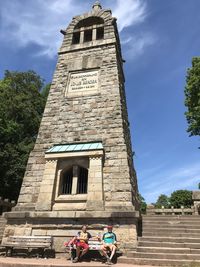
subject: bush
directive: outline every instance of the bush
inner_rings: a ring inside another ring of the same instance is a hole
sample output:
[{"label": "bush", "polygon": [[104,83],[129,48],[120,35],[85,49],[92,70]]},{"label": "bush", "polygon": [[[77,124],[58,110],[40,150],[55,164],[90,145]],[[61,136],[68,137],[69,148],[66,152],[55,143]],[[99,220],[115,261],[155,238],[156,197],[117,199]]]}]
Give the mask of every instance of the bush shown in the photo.
[{"label": "bush", "polygon": [[170,201],[171,206],[174,206],[174,208],[180,208],[181,206],[188,207],[188,208],[191,207],[192,203],[193,203],[192,198],[192,191],[186,190],[178,190],[176,191],[175,191],[171,194]]}]

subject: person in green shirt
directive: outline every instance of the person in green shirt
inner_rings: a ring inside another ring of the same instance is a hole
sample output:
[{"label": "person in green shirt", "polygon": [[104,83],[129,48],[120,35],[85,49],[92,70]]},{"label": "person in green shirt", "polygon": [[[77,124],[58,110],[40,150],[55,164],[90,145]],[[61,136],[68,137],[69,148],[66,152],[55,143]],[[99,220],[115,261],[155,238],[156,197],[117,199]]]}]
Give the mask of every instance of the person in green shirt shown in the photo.
[{"label": "person in green shirt", "polygon": [[[111,225],[107,226],[107,232],[105,233],[104,234],[102,238],[103,243],[101,247],[101,251],[104,256],[105,256],[107,260],[107,264],[111,265],[112,263],[112,259],[115,254],[117,246],[116,245],[117,241],[116,234],[112,232],[113,228],[114,227],[110,226]],[[110,258],[108,255],[108,249],[111,253]]]}]

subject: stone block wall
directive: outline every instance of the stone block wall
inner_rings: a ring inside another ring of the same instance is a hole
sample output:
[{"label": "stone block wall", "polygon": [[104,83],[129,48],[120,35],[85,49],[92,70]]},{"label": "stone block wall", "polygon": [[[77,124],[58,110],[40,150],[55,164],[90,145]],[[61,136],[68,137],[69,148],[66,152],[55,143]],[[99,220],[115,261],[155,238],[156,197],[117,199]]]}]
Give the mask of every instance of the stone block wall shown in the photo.
[{"label": "stone block wall", "polygon": [[113,229],[117,236],[117,240],[119,241],[120,245],[120,250],[126,253],[126,249],[132,249],[136,248],[137,244],[137,230],[138,224],[136,219],[132,217],[126,217],[126,214],[121,214],[121,217],[115,217],[110,213],[102,214],[102,219],[99,213],[93,213],[90,217],[84,216],[80,213],[74,218],[68,218],[62,213],[58,213],[54,212],[52,213],[41,213],[39,218],[32,213],[30,213],[28,218],[26,213],[21,214],[21,218],[10,218],[8,215],[6,228],[4,232],[4,239],[11,235],[15,235],[22,236],[26,235],[45,236],[53,236],[53,249],[58,253],[63,253],[65,250],[64,246],[64,242],[69,241],[72,237],[76,236],[78,231],[80,231],[82,225],[88,225],[88,230],[92,235],[94,237],[101,232],[101,236],[106,230],[106,226],[109,224],[113,224],[114,228]]},{"label": "stone block wall", "polygon": [[[62,54],[59,57],[50,92],[41,124],[35,147],[31,154],[28,162],[27,169],[18,202],[18,210],[21,206],[28,209],[34,208],[38,195],[44,171],[44,152],[51,146],[60,143],[69,143],[77,140],[81,142],[102,141],[105,151],[105,159],[103,171],[105,206],[107,210],[121,206],[126,209],[125,203],[127,203],[127,207],[131,207],[132,197],[137,191],[136,178],[132,164],[132,154],[125,99],[125,96],[120,93],[124,91],[124,87],[120,89],[120,81],[118,77],[118,61],[115,43],[108,46],[103,46],[95,47],[85,50],[78,50]],[[91,69],[89,68],[99,69],[99,92],[88,96],[80,96],[68,97],[66,92],[69,73],[76,70]],[[88,61],[88,65],[84,62]]]}]

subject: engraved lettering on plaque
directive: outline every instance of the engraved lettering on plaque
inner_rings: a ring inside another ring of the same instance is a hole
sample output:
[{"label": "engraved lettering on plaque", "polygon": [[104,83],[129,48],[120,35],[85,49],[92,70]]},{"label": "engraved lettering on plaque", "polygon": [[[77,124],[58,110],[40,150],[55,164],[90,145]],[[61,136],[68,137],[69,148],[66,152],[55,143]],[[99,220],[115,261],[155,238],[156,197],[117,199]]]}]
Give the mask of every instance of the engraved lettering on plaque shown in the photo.
[{"label": "engraved lettering on plaque", "polygon": [[98,72],[97,70],[95,71],[91,71],[74,73],[70,73],[69,81],[68,86],[68,93],[72,93],[90,91],[97,91],[98,89]]}]

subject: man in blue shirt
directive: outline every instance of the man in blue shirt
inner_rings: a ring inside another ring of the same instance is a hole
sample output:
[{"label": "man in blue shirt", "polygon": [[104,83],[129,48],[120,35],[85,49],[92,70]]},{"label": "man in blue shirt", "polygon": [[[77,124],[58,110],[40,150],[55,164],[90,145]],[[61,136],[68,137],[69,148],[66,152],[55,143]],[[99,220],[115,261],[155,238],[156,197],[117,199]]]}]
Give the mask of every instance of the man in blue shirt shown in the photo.
[{"label": "man in blue shirt", "polygon": [[[106,257],[107,261],[107,264],[111,265],[112,263],[112,259],[115,253],[117,246],[116,248],[117,239],[115,233],[112,232],[113,227],[111,226],[107,226],[107,230],[109,230],[105,233],[104,234],[102,238],[103,244],[101,247],[102,254]],[[107,253],[109,249],[111,253],[110,258]]]}]

